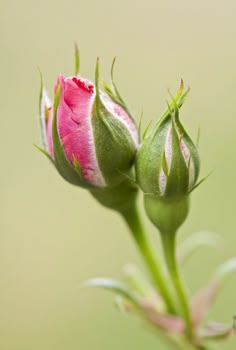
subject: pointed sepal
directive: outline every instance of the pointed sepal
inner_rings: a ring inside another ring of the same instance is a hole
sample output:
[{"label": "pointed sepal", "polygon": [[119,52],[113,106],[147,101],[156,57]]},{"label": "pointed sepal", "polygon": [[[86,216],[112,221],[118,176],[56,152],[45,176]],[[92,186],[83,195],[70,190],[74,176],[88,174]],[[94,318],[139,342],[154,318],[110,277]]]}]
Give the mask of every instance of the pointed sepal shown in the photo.
[{"label": "pointed sepal", "polygon": [[39,146],[35,144],[33,145],[45,156],[55,165],[53,160],[47,151]]},{"label": "pointed sepal", "polygon": [[79,49],[77,43],[75,43],[74,53],[75,67],[75,75],[77,76],[79,74],[80,68],[80,56]]},{"label": "pointed sepal", "polygon": [[190,192],[192,192],[197,188],[209,178],[212,174],[214,170],[212,170],[209,174],[204,177],[192,188]]},{"label": "pointed sepal", "polygon": [[105,92],[109,95],[112,100],[119,105],[131,116],[129,110],[118,89],[114,79],[114,68],[116,60],[116,56],[113,60],[110,73],[111,79],[111,86],[110,88],[108,84],[104,84],[104,88]]},{"label": "pointed sepal", "polygon": [[100,90],[99,77],[99,59],[97,59],[95,74],[95,102],[92,109],[92,126],[96,151],[97,160],[105,181],[108,186],[116,186],[120,183],[125,180],[124,174],[129,174],[134,160],[138,143],[138,134],[137,129],[133,121],[121,107],[114,104],[114,102],[105,94]]},{"label": "pointed sepal", "polygon": [[40,83],[39,102],[39,118],[41,133],[41,140],[44,149],[46,150],[44,151],[48,151],[48,147],[47,134],[46,127],[48,116],[48,112],[49,114],[47,103],[49,103],[49,98],[48,98],[44,89],[42,72],[41,71],[39,67],[38,66],[38,70],[40,78]]}]

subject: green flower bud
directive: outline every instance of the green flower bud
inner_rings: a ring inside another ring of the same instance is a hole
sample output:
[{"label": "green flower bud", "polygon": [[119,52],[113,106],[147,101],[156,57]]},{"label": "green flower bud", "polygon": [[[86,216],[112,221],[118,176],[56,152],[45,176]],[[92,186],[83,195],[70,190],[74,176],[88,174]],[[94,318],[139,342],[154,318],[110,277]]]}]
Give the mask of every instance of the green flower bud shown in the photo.
[{"label": "green flower bud", "polygon": [[145,205],[147,213],[152,222],[162,231],[176,230],[186,218],[188,210],[188,195],[193,190],[199,176],[200,164],[198,150],[185,130],[179,119],[179,108],[182,104],[187,93],[183,94],[183,86],[182,83],[176,98],[172,98],[172,103],[149,135],[143,142],[139,150],[136,161],[136,167],[137,181],[145,195]]}]

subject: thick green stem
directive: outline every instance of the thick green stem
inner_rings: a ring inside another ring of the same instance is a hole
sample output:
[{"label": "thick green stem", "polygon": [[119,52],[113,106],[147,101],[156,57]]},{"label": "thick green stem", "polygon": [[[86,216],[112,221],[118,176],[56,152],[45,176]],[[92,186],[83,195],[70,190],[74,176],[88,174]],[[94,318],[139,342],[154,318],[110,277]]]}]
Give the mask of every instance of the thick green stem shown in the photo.
[{"label": "thick green stem", "polygon": [[176,308],[174,304],[172,296],[170,292],[171,289],[168,281],[161,268],[161,264],[159,260],[157,255],[154,253],[149,241],[147,237],[142,224],[136,207],[133,207],[127,211],[121,213],[131,231],[134,238],[138,246],[141,253],[142,254],[155,282],[157,287],[163,298],[168,308],[169,312],[176,313]]},{"label": "thick green stem", "polygon": [[180,302],[181,312],[186,324],[186,333],[190,341],[193,337],[193,330],[190,310],[187,295],[183,281],[179,271],[178,264],[176,258],[175,243],[176,233],[162,233],[161,235],[162,239],[164,252],[170,276],[175,287],[178,298]]}]

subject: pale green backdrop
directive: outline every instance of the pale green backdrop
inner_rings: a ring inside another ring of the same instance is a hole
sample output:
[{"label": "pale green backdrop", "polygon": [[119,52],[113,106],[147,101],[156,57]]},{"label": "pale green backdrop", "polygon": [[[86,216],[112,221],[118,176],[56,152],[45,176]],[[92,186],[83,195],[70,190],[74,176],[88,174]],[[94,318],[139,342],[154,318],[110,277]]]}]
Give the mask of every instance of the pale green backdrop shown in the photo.
[{"label": "pale green backdrop", "polygon": [[[159,116],[165,105],[168,87],[176,91],[181,77],[191,86],[191,93],[182,113],[185,124],[192,136],[196,137],[198,125],[201,127],[202,176],[214,168],[213,176],[193,194],[191,215],[182,229],[180,239],[193,231],[208,229],[216,231],[223,235],[225,242],[216,252],[204,249],[193,257],[184,271],[192,291],[208,280],[215,266],[226,258],[236,254],[235,218],[236,174],[235,138],[236,132],[236,2],[232,0],[221,1],[213,0],[193,1],[189,0],[101,1],[62,0],[58,1],[0,0],[0,112],[1,134],[0,211],[1,215],[0,234],[0,349],[5,350],[71,350],[166,349],[159,339],[141,321],[121,315],[115,308],[112,296],[106,292],[95,290],[80,290],[81,282],[90,277],[107,275],[120,276],[123,264],[134,260],[142,267],[141,261],[123,223],[116,214],[103,209],[87,193],[64,182],[48,162],[32,145],[39,142],[38,107],[39,77],[36,65],[40,65],[50,95],[58,72],[73,74],[73,43],[77,40],[82,54],[82,75],[93,79],[96,56],[100,55],[102,75],[107,80],[112,57],[117,56],[116,77],[121,90],[137,119],[143,109],[146,122]],[[236,281],[235,276],[224,290],[209,317],[231,323],[236,310]],[[236,337],[229,341],[218,348],[233,350],[236,346]],[[153,227],[146,223],[153,236],[157,235]]]}]

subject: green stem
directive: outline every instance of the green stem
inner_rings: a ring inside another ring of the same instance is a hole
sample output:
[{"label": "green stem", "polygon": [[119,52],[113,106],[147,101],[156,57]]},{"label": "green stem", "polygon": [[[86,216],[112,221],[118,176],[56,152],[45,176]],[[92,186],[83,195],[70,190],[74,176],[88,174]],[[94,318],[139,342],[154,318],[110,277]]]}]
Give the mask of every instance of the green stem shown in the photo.
[{"label": "green stem", "polygon": [[178,264],[176,258],[175,243],[176,233],[164,233],[161,234],[163,245],[164,252],[170,276],[175,287],[178,298],[180,302],[182,312],[181,312],[186,324],[186,333],[190,341],[193,337],[193,330],[190,310],[187,295],[183,281],[179,271]]},{"label": "green stem", "polygon": [[173,302],[173,298],[170,292],[169,284],[166,277],[161,269],[161,264],[157,255],[153,251],[149,241],[147,237],[140,219],[138,211],[136,207],[132,207],[129,211],[121,212],[122,215],[131,231],[140,251],[143,256],[148,267],[152,275],[153,279],[157,286],[168,308],[169,312],[176,313],[176,308]]}]

